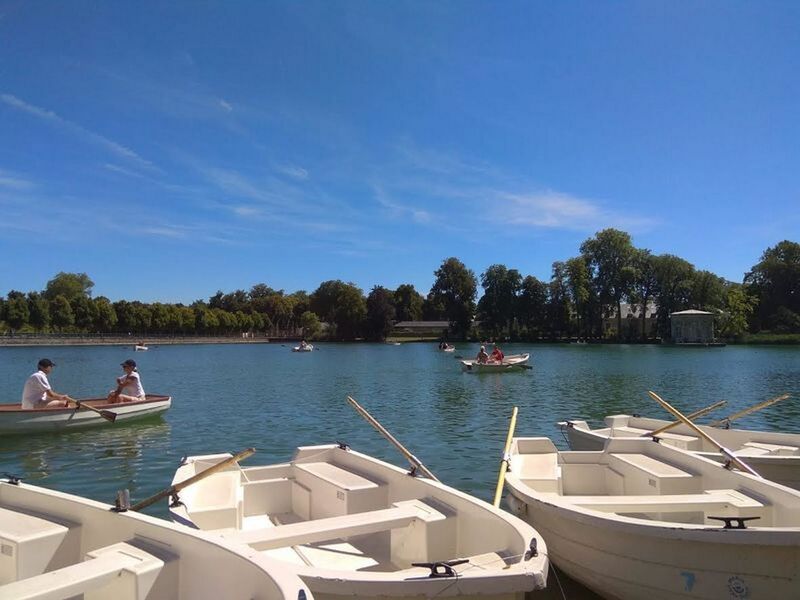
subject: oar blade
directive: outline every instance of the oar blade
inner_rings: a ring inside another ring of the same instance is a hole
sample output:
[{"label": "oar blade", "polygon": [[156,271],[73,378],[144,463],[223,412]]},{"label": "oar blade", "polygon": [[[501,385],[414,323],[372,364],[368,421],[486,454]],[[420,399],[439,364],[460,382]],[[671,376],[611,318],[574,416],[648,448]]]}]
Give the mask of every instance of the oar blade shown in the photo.
[{"label": "oar blade", "polygon": [[117,413],[105,410],[100,410],[100,414],[102,417],[110,422],[114,423],[117,417]]}]

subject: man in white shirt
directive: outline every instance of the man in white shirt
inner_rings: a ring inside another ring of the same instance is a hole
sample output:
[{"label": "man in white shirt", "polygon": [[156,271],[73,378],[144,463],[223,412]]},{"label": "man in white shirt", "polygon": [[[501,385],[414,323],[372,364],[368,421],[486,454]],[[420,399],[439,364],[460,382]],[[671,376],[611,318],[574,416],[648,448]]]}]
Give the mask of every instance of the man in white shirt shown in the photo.
[{"label": "man in white shirt", "polygon": [[49,407],[59,406],[63,407],[68,405],[69,396],[65,394],[59,394],[52,390],[47,377],[55,365],[50,359],[44,358],[38,362],[38,370],[34,373],[26,380],[23,391],[21,404],[23,409],[37,409]]}]

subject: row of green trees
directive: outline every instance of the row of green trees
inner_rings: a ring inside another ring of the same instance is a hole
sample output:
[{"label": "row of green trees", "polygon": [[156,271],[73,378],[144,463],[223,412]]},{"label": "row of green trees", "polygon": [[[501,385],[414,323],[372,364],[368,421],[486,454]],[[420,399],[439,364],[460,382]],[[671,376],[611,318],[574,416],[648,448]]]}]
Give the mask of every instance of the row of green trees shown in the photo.
[{"label": "row of green trees", "polygon": [[[262,284],[228,293],[218,292],[206,301],[198,300],[190,305],[125,301],[112,302],[104,297],[91,297],[94,284],[87,274],[58,273],[41,292],[10,291],[0,302],[0,331],[92,333],[214,335],[302,335],[311,338],[383,340],[398,321],[447,320],[452,338],[492,336],[514,339],[601,338],[612,336],[642,339],[655,336],[669,338],[669,313],[691,308],[715,312],[719,333],[732,339],[748,332],[800,333],[800,244],[786,240],[766,250],[741,283],[729,282],[708,271],[698,270],[689,262],[671,254],[653,255],[649,250],[636,248],[627,232],[607,228],[581,244],[579,256],[553,263],[551,280],[545,282],[501,264],[490,265],[479,277],[454,256],[443,261],[435,273],[435,282],[425,297],[409,283],[392,290],[376,285],[366,296],[356,285],[338,280],[325,281],[311,294],[301,291],[289,294]],[[622,328],[622,303],[634,306],[640,326]],[[652,332],[646,325],[649,308],[656,307],[657,328]],[[609,317],[616,318],[616,327],[608,328]],[[483,292],[477,301],[479,283]]]}]

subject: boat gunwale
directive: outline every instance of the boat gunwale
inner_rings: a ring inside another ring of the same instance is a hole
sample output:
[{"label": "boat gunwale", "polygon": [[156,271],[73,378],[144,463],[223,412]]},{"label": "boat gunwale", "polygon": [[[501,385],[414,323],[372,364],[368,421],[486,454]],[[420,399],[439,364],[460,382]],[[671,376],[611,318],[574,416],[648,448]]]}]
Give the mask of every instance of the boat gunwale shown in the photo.
[{"label": "boat gunwale", "polygon": [[[130,402],[114,403],[110,403],[104,398],[92,398],[79,400],[82,404],[86,404],[95,408],[102,409],[127,408],[137,406],[143,406],[156,403],[164,403],[172,400],[171,396],[158,394],[146,394],[145,400],[139,400]],[[79,409],[76,405],[65,406],[58,406],[30,409],[25,409],[21,408],[21,403],[15,403],[13,404],[0,404],[0,413],[25,413],[48,414],[71,413]]]}]

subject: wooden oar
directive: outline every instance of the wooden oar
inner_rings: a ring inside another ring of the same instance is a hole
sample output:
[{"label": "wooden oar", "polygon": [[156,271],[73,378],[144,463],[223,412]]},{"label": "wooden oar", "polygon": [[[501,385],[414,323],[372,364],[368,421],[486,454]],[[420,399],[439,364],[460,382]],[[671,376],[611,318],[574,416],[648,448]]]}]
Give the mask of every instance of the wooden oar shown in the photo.
[{"label": "wooden oar", "polygon": [[75,404],[78,409],[83,408],[90,410],[97,413],[102,417],[107,420],[113,423],[117,417],[117,414],[111,411],[98,409],[90,405],[80,401],[67,396],[66,400]]},{"label": "wooden oar", "polygon": [[718,427],[722,425],[729,425],[732,421],[762,409],[776,403],[784,400],[790,397],[790,394],[784,394],[762,402],[740,411],[722,419],[717,420],[710,423],[709,426]]},{"label": "wooden oar", "polygon": [[510,424],[501,462],[498,480],[493,503],[493,507],[499,507],[506,473],[509,465],[509,452],[512,441],[515,428],[518,411],[518,407],[514,405],[513,409]]},{"label": "wooden oar", "polygon": [[[694,420],[725,405],[727,403],[724,399],[711,405],[693,412],[685,416],[689,419]],[[654,437],[661,433],[662,433],[683,423],[680,419],[648,433],[642,434],[642,437]]]},{"label": "wooden oar", "polygon": [[255,448],[248,448],[227,459],[208,468],[183,481],[173,485],[166,489],[154,495],[131,506],[130,510],[138,511],[149,506],[158,501],[169,496],[176,494],[181,490],[207,477],[231,464],[238,462],[252,455],[256,451]]},{"label": "wooden oar", "polygon": [[729,450],[720,444],[712,437],[696,425],[689,419],[679,411],[652,391],[648,391],[648,394],[662,406],[688,426],[701,437],[717,448],[720,453],[742,470],[758,477],[762,477],[756,471],[737,457]]},{"label": "wooden oar", "polygon": [[412,465],[413,467],[417,468],[430,479],[439,482],[438,478],[431,472],[408,450],[365,409],[359,405],[357,401],[351,397],[347,396],[348,401],[364,419],[368,422],[380,433],[397,448]]}]

